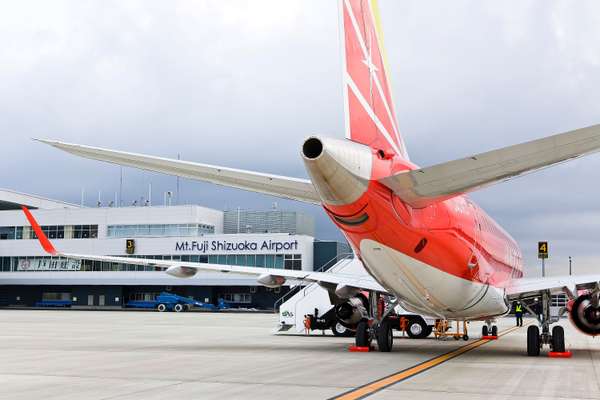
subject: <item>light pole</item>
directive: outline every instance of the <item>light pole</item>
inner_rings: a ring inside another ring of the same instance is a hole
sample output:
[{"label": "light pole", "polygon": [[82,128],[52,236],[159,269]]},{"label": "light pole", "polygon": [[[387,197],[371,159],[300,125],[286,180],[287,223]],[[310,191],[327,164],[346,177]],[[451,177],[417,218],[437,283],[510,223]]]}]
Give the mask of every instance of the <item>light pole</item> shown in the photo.
[{"label": "light pole", "polygon": [[569,256],[569,274],[571,277],[572,273],[572,258],[573,257]]}]

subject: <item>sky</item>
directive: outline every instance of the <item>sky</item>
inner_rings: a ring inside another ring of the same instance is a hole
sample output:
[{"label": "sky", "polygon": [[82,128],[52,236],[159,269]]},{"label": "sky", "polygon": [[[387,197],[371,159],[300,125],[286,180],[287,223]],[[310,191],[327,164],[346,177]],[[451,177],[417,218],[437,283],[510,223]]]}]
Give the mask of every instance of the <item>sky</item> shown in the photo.
[{"label": "sky", "polygon": [[[0,187],[79,203],[83,188],[87,205],[110,202],[119,190],[120,167],[75,157],[31,140],[34,136],[79,143],[291,176],[307,177],[298,151],[304,138],[312,134],[343,137],[343,120],[338,2],[332,0],[174,1],[36,1],[0,2],[0,133],[2,140]],[[561,132],[600,123],[600,3],[596,1],[443,1],[379,0],[397,116],[412,162],[425,166]],[[570,255],[576,273],[600,271],[600,153],[479,191],[471,196],[519,242],[525,257],[527,275],[540,275],[536,246],[538,240],[550,241],[549,274],[566,274]],[[256,209],[293,209],[315,215],[320,238],[340,238],[338,231],[318,207],[188,180],[180,180],[179,203],[194,203],[221,209],[241,208]],[[127,204],[148,196],[148,185],[152,184],[152,202],[162,204],[164,191],[176,191],[176,178],[127,168],[123,170],[123,202]]]}]

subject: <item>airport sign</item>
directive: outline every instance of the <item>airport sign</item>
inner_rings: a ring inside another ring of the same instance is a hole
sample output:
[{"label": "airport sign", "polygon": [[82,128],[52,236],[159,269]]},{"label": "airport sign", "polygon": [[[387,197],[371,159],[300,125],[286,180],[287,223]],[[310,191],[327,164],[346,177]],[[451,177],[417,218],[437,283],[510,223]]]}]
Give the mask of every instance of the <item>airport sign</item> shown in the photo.
[{"label": "airport sign", "polygon": [[541,241],[539,242],[538,243],[538,258],[541,259],[547,259],[549,254],[549,250],[548,243],[547,241]]}]

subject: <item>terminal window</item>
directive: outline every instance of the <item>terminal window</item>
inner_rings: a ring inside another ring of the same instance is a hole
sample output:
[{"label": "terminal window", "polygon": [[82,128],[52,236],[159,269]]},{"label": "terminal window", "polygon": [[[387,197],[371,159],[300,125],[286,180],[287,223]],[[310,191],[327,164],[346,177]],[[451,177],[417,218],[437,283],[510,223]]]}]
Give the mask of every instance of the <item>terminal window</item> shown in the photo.
[{"label": "terminal window", "polygon": [[247,304],[251,303],[251,295],[247,293],[226,293],[228,294],[223,294],[223,298],[226,302]]},{"label": "terminal window", "polygon": [[150,237],[163,236],[173,236],[177,237],[188,236],[199,236],[203,234],[210,234],[214,233],[214,226],[203,224],[139,224],[137,225],[109,225],[107,229],[107,236],[116,238],[135,237],[141,237],[146,236]]},{"label": "terminal window", "polygon": [[302,265],[301,254],[286,254],[285,257],[285,261],[284,268],[290,270],[300,270],[302,269]]},{"label": "terminal window", "polygon": [[5,272],[10,272],[11,270],[11,257],[0,257],[0,266],[2,271]]},{"label": "terminal window", "polygon": [[74,225],[72,229],[73,229],[73,238],[78,239],[97,238],[98,234],[98,225]]},{"label": "terminal window", "polygon": [[160,294],[160,292],[137,292],[133,293],[129,293],[129,300],[132,301],[154,301]]},{"label": "terminal window", "polygon": [[71,300],[71,293],[69,292],[43,292],[42,295],[42,300],[45,301],[66,301]]},{"label": "terminal window", "polygon": [[558,294],[560,295],[552,295],[551,300],[551,306],[554,307],[565,307],[567,304],[567,296],[563,294]]},{"label": "terminal window", "polygon": [[[62,226],[41,226],[41,228],[44,233],[48,238],[53,239],[63,239],[64,237],[64,226],[60,225]],[[31,238],[33,239],[37,239],[37,236],[33,230],[31,230]]]},{"label": "terminal window", "polygon": [[[42,230],[47,237],[51,239],[63,239],[64,237],[64,226],[42,226]],[[35,233],[32,234],[35,235]]]},{"label": "terminal window", "polygon": [[7,226],[3,227],[0,227],[0,240],[9,240],[22,239],[23,237],[23,227],[21,226],[15,227],[17,226]]},{"label": "terminal window", "polygon": [[[137,258],[174,261],[195,262],[228,265],[251,266],[285,269],[290,270],[302,270],[302,254],[237,254],[231,255],[217,254],[215,255],[113,255],[115,256],[129,258]],[[75,269],[82,271],[163,271],[160,267],[149,265],[146,266],[126,263],[115,263],[99,261],[86,260],[82,260],[79,268]],[[0,271],[6,271],[17,270],[16,266],[20,257],[0,257]],[[42,259],[51,257],[36,257]]]},{"label": "terminal window", "polygon": [[[42,230],[47,237],[51,239],[72,239],[97,238],[98,232],[98,225],[76,225],[72,226],[56,225],[41,226]],[[4,240],[37,239],[37,236],[33,230],[27,230],[24,236],[24,226],[10,226],[6,227],[0,227],[0,240]]]}]

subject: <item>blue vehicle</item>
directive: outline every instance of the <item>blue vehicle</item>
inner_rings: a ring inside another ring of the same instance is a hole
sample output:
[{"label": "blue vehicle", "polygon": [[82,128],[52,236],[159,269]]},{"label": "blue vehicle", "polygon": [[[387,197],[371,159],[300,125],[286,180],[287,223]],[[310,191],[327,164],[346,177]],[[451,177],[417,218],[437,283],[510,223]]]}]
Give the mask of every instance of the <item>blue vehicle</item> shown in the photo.
[{"label": "blue vehicle", "polygon": [[63,307],[67,308],[72,306],[72,301],[70,300],[43,300],[35,303],[35,307]]},{"label": "blue vehicle", "polygon": [[213,304],[200,302],[193,299],[166,292],[163,292],[152,301],[140,301],[134,300],[126,302],[125,306],[130,308],[155,309],[160,312],[169,311],[181,312],[188,311],[194,307],[197,307],[208,310],[219,310],[229,308],[223,299],[219,299],[218,307]]}]

